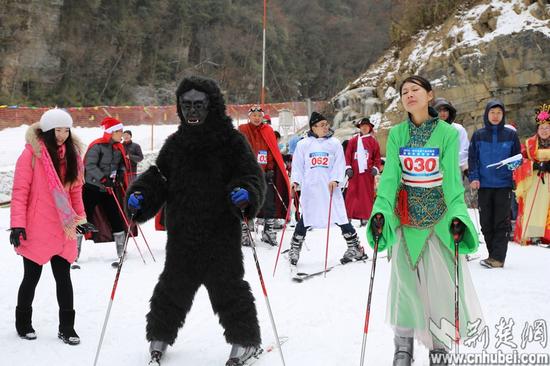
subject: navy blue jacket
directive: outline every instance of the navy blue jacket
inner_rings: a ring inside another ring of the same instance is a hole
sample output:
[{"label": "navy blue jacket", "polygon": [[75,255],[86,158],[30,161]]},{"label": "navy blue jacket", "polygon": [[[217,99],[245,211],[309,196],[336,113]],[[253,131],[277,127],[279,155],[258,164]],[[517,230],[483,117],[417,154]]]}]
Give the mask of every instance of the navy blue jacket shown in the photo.
[{"label": "navy blue jacket", "polygon": [[496,167],[487,168],[487,165],[493,164],[520,153],[521,147],[517,133],[511,129],[505,127],[505,115],[499,124],[495,126],[489,122],[488,115],[490,109],[496,107],[501,107],[504,113],[505,109],[502,102],[495,100],[488,103],[485,109],[484,118],[485,127],[478,130],[472,136],[469,148],[469,158],[468,162],[469,176],[470,181],[479,180],[481,188],[512,188],[513,184],[512,171],[508,170],[506,166],[497,169]]}]

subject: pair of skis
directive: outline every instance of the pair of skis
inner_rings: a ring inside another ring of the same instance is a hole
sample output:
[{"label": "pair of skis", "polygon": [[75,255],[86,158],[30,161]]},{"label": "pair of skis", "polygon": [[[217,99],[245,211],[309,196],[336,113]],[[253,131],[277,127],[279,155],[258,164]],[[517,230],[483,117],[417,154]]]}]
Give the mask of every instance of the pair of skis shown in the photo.
[{"label": "pair of skis", "polygon": [[340,263],[327,267],[326,271],[322,270],[310,273],[303,272],[299,272],[296,265],[290,265],[291,273],[291,279],[295,282],[299,283],[324,274],[325,273],[329,272],[335,268],[349,264],[356,263],[365,263],[371,260],[366,253],[365,255],[355,260],[348,262],[344,263]]}]

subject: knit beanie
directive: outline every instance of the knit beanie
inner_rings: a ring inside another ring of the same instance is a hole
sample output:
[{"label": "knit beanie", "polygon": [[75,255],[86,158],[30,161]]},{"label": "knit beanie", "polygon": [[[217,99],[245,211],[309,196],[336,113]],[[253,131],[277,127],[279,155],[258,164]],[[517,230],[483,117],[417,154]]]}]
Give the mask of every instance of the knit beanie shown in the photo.
[{"label": "knit beanie", "polygon": [[47,111],[42,115],[39,122],[39,126],[42,131],[45,132],[55,128],[71,128],[73,124],[73,120],[69,113],[61,109],[55,108]]}]

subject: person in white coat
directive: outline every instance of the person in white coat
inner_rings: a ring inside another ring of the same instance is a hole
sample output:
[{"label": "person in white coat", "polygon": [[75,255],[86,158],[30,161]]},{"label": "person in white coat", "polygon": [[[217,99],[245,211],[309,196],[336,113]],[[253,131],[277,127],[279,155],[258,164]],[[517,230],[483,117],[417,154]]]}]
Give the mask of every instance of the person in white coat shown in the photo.
[{"label": "person in white coat", "polygon": [[333,133],[326,118],[319,113],[313,112],[309,121],[310,129],[307,137],[299,141],[293,156],[291,180],[293,192],[301,190],[300,202],[303,210],[302,215],[296,226],[291,242],[291,248],[289,252],[289,260],[292,265],[296,265],[299,259],[300,253],[308,228],[327,228],[329,209],[331,210],[331,224],[339,225],[348,247],[341,260],[344,263],[364,258],[364,249],[360,244],[356,231],[349,222],[342,193],[338,185],[344,181],[346,164],[342,146],[336,138],[332,137]]}]

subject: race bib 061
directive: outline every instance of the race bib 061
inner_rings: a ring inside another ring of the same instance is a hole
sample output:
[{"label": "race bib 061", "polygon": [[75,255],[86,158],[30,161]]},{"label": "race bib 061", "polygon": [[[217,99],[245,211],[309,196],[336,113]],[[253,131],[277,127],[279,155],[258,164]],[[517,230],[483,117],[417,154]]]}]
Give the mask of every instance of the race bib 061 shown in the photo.
[{"label": "race bib 061", "polygon": [[440,156],[440,148],[410,147],[403,147],[399,149],[399,154],[402,170],[402,180],[404,184],[411,186],[426,188],[440,186],[442,183],[443,177],[440,171],[440,166],[439,162]]},{"label": "race bib 061", "polygon": [[259,150],[257,156],[257,160],[258,164],[262,165],[266,165],[267,163],[267,150]]}]

